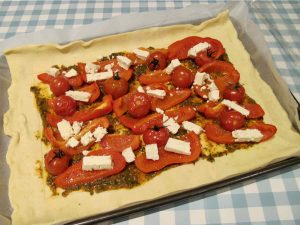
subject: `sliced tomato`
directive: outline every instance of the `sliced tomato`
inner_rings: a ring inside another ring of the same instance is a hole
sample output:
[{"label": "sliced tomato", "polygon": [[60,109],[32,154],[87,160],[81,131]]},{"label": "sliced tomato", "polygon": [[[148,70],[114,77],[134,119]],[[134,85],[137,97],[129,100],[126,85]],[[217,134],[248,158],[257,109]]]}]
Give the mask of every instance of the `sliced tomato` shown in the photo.
[{"label": "sliced tomato", "polygon": [[263,117],[265,113],[261,106],[259,104],[255,103],[246,103],[243,105],[248,111],[249,109],[250,114],[246,117],[250,119],[255,119]]},{"label": "sliced tomato", "polygon": [[132,93],[129,93],[115,100],[114,99],[113,106],[113,111],[118,117],[122,115],[128,111],[128,107],[127,107],[129,100],[131,97],[135,92],[130,92]]},{"label": "sliced tomato", "polygon": [[235,142],[231,132],[227,131],[219,126],[218,124],[210,124],[210,123],[205,125],[205,132],[208,139],[215,142],[219,144],[231,144]]},{"label": "sliced tomato", "polygon": [[42,74],[37,75],[37,78],[44,83],[49,84],[50,84],[54,77],[46,73],[42,73]]},{"label": "sliced tomato", "polygon": [[208,88],[202,89],[203,86],[195,85],[193,87],[194,91],[196,94],[197,95],[205,99],[209,98],[208,97],[208,95],[210,91]]},{"label": "sliced tomato", "polygon": [[154,112],[156,109],[157,108],[161,108],[159,109],[165,110],[170,108],[186,100],[191,94],[191,90],[189,89],[181,89],[177,90],[175,89],[169,91],[164,99],[152,98],[151,104],[151,108]]},{"label": "sliced tomato", "polygon": [[110,95],[106,95],[105,97],[104,95],[102,102],[98,103],[96,103],[90,108],[77,111],[71,116],[70,116],[63,118],[71,122],[78,121],[84,122],[90,120],[107,114],[111,112],[112,110],[112,96]]},{"label": "sliced tomato", "polygon": [[101,146],[105,149],[111,149],[115,151],[119,151],[120,152],[129,147],[130,147],[134,150],[138,149],[140,145],[140,136],[138,135],[120,135],[106,134],[101,141]]},{"label": "sliced tomato", "polygon": [[148,173],[160,170],[165,167],[169,165],[176,164],[188,163],[196,161],[199,157],[201,153],[201,146],[198,135],[197,135],[193,132],[191,132],[186,135],[181,137],[181,139],[185,141],[190,142],[191,150],[191,155],[186,155],[178,154],[170,152],[164,150],[164,147],[160,147],[159,150],[159,160],[150,160],[146,158],[146,156],[145,152],[141,153],[136,157],[135,164],[139,170],[140,170],[145,173]]},{"label": "sliced tomato", "polygon": [[207,102],[197,107],[197,111],[198,111],[204,115],[206,117],[204,118],[213,119],[218,119],[222,113],[223,112],[228,108],[224,105],[217,102]]},{"label": "sliced tomato", "polygon": [[139,76],[138,79],[141,84],[147,85],[155,83],[163,83],[167,82],[171,80],[171,76],[166,73],[166,72],[162,70],[158,70],[156,71],[150,72]]},{"label": "sliced tomato", "polygon": [[99,87],[95,81],[94,83],[93,83],[89,85],[84,86],[79,89],[78,90],[78,91],[82,91],[87,92],[91,94],[91,96],[88,102],[88,103],[92,103],[96,101],[100,96],[100,91]]},{"label": "sliced tomato", "polygon": [[188,121],[192,119],[196,116],[196,113],[192,106],[185,106],[178,108],[178,109],[166,111],[165,114],[169,117],[178,118],[175,120],[179,123],[182,123],[184,121]]},{"label": "sliced tomato", "polygon": [[88,154],[91,155],[110,155],[112,158],[113,164],[113,168],[108,170],[98,170],[86,171],[82,170],[82,160],[77,163],[76,163],[71,166],[64,172],[56,177],[54,182],[56,186],[65,189],[79,185],[92,182],[102,178],[110,176],[114,174],[120,173],[126,166],[126,162],[121,154],[118,152],[107,150],[100,150],[96,151],[93,151]]},{"label": "sliced tomato", "polygon": [[262,122],[253,122],[255,123],[250,123],[252,124],[248,126],[248,128],[257,129],[263,134],[263,137],[261,141],[265,141],[273,137],[277,131],[277,130],[276,126],[270,124],[266,124]]},{"label": "sliced tomato", "polygon": [[219,58],[221,55],[225,53],[225,50],[222,45],[218,40],[211,38],[204,38],[196,36],[191,36],[175,42],[171,44],[168,48],[168,55],[169,59],[173,59],[177,58],[180,60],[188,58],[188,53],[189,49],[198,44],[202,42],[206,42],[210,44],[212,46],[208,49],[209,55],[210,56],[207,56],[207,51],[205,51],[206,55],[206,57],[211,57],[215,59]]},{"label": "sliced tomato", "polygon": [[222,94],[226,87],[230,84],[236,84],[239,82],[240,76],[239,72],[235,69],[233,65],[227,62],[216,60],[212,62],[204,65],[199,69],[200,72],[213,73],[217,75],[214,79],[214,81],[220,92],[221,97],[223,95]]}]

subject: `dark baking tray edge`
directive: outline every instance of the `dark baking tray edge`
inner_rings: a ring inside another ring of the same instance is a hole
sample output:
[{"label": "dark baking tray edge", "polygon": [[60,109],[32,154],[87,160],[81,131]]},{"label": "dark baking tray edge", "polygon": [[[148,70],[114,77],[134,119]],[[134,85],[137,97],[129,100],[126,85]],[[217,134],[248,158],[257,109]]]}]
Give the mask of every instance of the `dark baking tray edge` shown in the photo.
[{"label": "dark baking tray edge", "polygon": [[282,161],[274,163],[265,167],[227,179],[203,186],[189,190],[174,194],[164,197],[146,202],[140,203],[130,206],[115,210],[105,213],[92,216],[66,223],[66,225],[74,225],[93,224],[121,217],[141,211],[146,210],[153,208],[158,207],[181,200],[193,197],[199,197],[209,192],[214,191],[221,188],[248,180],[269,173],[288,167],[298,164],[300,164],[300,157],[293,157]]}]

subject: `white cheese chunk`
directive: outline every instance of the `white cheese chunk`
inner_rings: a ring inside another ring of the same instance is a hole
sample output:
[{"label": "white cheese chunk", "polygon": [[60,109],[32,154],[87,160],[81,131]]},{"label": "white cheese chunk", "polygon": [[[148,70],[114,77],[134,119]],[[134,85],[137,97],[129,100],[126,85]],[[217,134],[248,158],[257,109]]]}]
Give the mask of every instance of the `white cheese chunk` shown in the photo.
[{"label": "white cheese chunk", "polygon": [[87,150],[83,150],[82,153],[84,156],[88,155],[89,151]]},{"label": "white cheese chunk", "polygon": [[202,127],[194,123],[187,121],[183,121],[182,124],[183,128],[189,131],[192,131],[199,135],[203,130]]},{"label": "white cheese chunk", "polygon": [[173,70],[177,67],[181,65],[180,61],[177,59],[173,59],[170,63],[165,70],[167,74],[171,74]]},{"label": "white cheese chunk", "polygon": [[113,66],[115,65],[112,63],[109,64],[105,65],[104,68],[106,71],[111,71]]},{"label": "white cheese chunk", "polygon": [[74,121],[72,125],[72,127],[74,135],[77,135],[81,130],[83,123],[83,122]]},{"label": "white cheese chunk", "polygon": [[91,96],[91,93],[82,91],[76,91],[70,90],[66,92],[65,95],[70,97],[77,101],[88,102]]},{"label": "white cheese chunk", "polygon": [[128,70],[129,68],[132,64],[132,62],[128,57],[124,56],[117,56],[117,60],[120,67],[125,68],[123,69]]},{"label": "white cheese chunk", "polygon": [[73,137],[72,137],[67,141],[66,146],[69,147],[73,148],[79,145],[79,141]]},{"label": "white cheese chunk", "polygon": [[58,123],[57,122],[57,127],[61,136],[64,140],[68,140],[73,134],[73,130],[71,125],[69,121],[63,119],[63,120]]},{"label": "white cheese chunk", "polygon": [[148,159],[155,160],[159,160],[159,157],[157,144],[149,144],[145,146],[146,158]]},{"label": "white cheese chunk", "polygon": [[147,51],[139,49],[135,49],[133,52],[135,53],[137,57],[143,60],[146,60],[150,53]]},{"label": "white cheese chunk", "polygon": [[54,78],[57,74],[58,76],[59,71],[60,70],[54,67],[52,67],[47,70],[47,74],[53,76]]},{"label": "white cheese chunk", "polygon": [[232,136],[235,138],[235,142],[259,142],[263,138],[263,134],[257,129],[247,129],[243,130],[238,130],[232,131]]},{"label": "white cheese chunk", "polygon": [[173,134],[176,134],[178,131],[180,127],[180,125],[173,119],[175,118],[170,118],[164,122],[163,121],[163,125]]},{"label": "white cheese chunk", "polygon": [[161,99],[164,99],[166,95],[166,91],[164,90],[157,89],[153,90],[149,89],[151,90],[147,90],[147,94],[150,96]]},{"label": "white cheese chunk", "polygon": [[101,140],[107,133],[107,132],[106,128],[104,128],[100,126],[98,127],[94,130],[93,135],[96,140],[96,142],[102,141]]},{"label": "white cheese chunk", "polygon": [[214,90],[218,90],[218,88],[215,84],[213,80],[210,80],[210,83],[208,85],[208,89],[212,91]]},{"label": "white cheese chunk", "polygon": [[77,76],[78,74],[76,70],[72,68],[72,70],[71,68],[70,70],[63,75],[68,78],[69,78]]},{"label": "white cheese chunk", "polygon": [[93,170],[109,170],[113,168],[113,162],[111,156],[85,156],[84,158],[83,156],[82,166],[82,170],[90,171]]},{"label": "white cheese chunk", "polygon": [[189,55],[187,56],[196,57],[199,52],[207,50],[209,48],[210,48],[211,45],[209,43],[205,42],[202,42],[198,44],[189,49],[188,54]]},{"label": "white cheese chunk", "polygon": [[198,72],[195,74],[195,78],[193,84],[193,85],[197,85],[202,86],[205,82],[205,80],[209,78],[209,74],[208,74],[204,72]]},{"label": "white cheese chunk", "polygon": [[137,91],[141,93],[145,93],[145,92],[142,86],[138,86]]},{"label": "white cheese chunk", "polygon": [[127,148],[122,151],[122,155],[127,163],[130,163],[134,161],[135,159],[135,155],[131,147],[129,147]]},{"label": "white cheese chunk", "polygon": [[167,121],[168,119],[169,121],[169,117],[167,115],[163,114],[163,123]]},{"label": "white cheese chunk", "polygon": [[247,116],[250,114],[249,110],[246,109],[234,102],[226,99],[225,98],[222,102],[222,104],[223,104],[229,107],[229,109],[232,109],[236,111],[241,113],[242,115]]},{"label": "white cheese chunk", "polygon": [[164,114],[164,111],[162,109],[158,108],[155,109],[157,113],[162,114]]},{"label": "white cheese chunk", "polygon": [[180,140],[172,138],[169,138],[165,147],[165,150],[170,152],[179,153],[177,154],[191,155],[190,143]]},{"label": "white cheese chunk", "polygon": [[88,73],[94,73],[98,72],[98,71],[100,67],[100,66],[93,63],[86,63],[85,68],[85,72]]},{"label": "white cheese chunk", "polygon": [[96,73],[92,73],[86,74],[87,80],[87,82],[92,82],[96,81],[105,80],[110,78],[113,77],[113,72],[112,70],[108,70],[108,71]]},{"label": "white cheese chunk", "polygon": [[220,97],[219,96],[219,90],[213,90],[208,93],[208,97],[209,101],[218,101]]},{"label": "white cheese chunk", "polygon": [[95,140],[92,133],[89,131],[82,136],[80,141],[83,146],[86,146]]}]

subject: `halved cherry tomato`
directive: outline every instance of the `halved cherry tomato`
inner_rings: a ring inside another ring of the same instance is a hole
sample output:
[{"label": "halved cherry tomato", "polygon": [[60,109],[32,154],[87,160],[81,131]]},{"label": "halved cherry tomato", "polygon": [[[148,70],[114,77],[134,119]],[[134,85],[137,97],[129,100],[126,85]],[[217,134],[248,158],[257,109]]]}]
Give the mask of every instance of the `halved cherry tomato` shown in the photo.
[{"label": "halved cherry tomato", "polygon": [[221,113],[228,109],[227,108],[225,105],[224,105],[217,102],[207,102],[197,107],[197,111],[198,111],[204,115],[206,117],[204,118],[213,119],[218,119],[220,117]]},{"label": "halved cherry tomato", "polygon": [[121,77],[119,77],[118,73],[115,73],[113,77],[106,80],[105,79],[104,86],[104,90],[106,94],[108,94],[112,95],[113,99],[116,99],[124,95],[128,92],[128,83],[126,79]]},{"label": "halved cherry tomato", "polygon": [[177,109],[165,111],[165,114],[169,117],[178,118],[175,120],[179,123],[182,123],[184,121],[188,121],[192,119],[196,116],[196,113],[193,107],[191,106],[184,106]]},{"label": "halved cherry tomato", "polygon": [[175,87],[186,88],[190,87],[193,82],[194,78],[194,74],[188,69],[183,66],[177,66],[173,71],[171,75],[172,82]]},{"label": "halved cherry tomato", "polygon": [[157,161],[146,159],[145,153],[141,153],[136,157],[135,164],[139,170],[140,170],[145,173],[148,173],[160,170],[165,167],[169,165],[183,163],[188,163],[196,161],[199,157],[201,153],[201,146],[198,135],[197,135],[193,132],[191,132],[186,135],[181,137],[181,139],[190,143],[191,149],[191,155],[186,155],[178,154],[166,151],[165,151],[163,146],[159,148],[159,160],[155,160]]},{"label": "halved cherry tomato", "polygon": [[56,186],[65,189],[76,186],[76,185],[80,185],[98,180],[112,175],[121,172],[126,166],[126,162],[122,155],[118,152],[107,150],[100,150],[96,151],[93,151],[88,154],[91,155],[110,155],[112,158],[113,164],[113,168],[108,170],[98,170],[86,171],[82,170],[82,160],[77,163],[76,163],[71,166],[64,172],[56,177],[54,182]]},{"label": "halved cherry tomato", "polygon": [[233,110],[228,110],[230,111],[225,111],[221,113],[220,118],[220,124],[225,130],[230,131],[231,131],[242,128],[244,126],[245,122],[245,118],[242,114],[238,112]]},{"label": "halved cherry tomato", "polygon": [[46,73],[42,73],[42,74],[37,75],[37,78],[44,83],[48,84],[52,83],[51,82],[54,78],[54,77]]},{"label": "halved cherry tomato", "polygon": [[166,68],[167,64],[167,62],[165,54],[159,51],[153,51],[148,57],[146,61],[147,64],[149,69],[153,71],[154,70],[162,70]]},{"label": "halved cherry tomato", "polygon": [[82,76],[76,75],[78,76],[67,78],[69,85],[73,87],[74,88],[78,88],[82,86],[83,82]]},{"label": "halved cherry tomato", "polygon": [[134,150],[138,149],[140,145],[140,139],[139,135],[130,135],[108,134],[106,135],[105,135],[101,141],[101,146],[105,149],[109,149],[120,152],[129,147],[130,147]]},{"label": "halved cherry tomato", "polygon": [[78,91],[82,91],[87,92],[91,94],[91,98],[90,96],[88,103],[92,103],[96,101],[100,96],[100,91],[99,87],[95,81],[94,83],[93,83],[89,85],[84,86],[79,89],[78,90]]},{"label": "halved cherry tomato", "polygon": [[76,110],[77,104],[75,100],[68,96],[63,95],[61,96],[54,98],[53,103],[53,108],[56,114],[60,115],[61,116],[69,116],[73,114]]},{"label": "halved cherry tomato", "polygon": [[245,96],[245,90],[243,86],[237,83],[238,84],[229,84],[225,89],[223,93],[223,98],[226,99],[237,102],[237,103],[241,103],[243,100]]},{"label": "halved cherry tomato", "polygon": [[209,123],[205,125],[205,132],[208,139],[215,142],[219,144],[231,144],[235,142],[231,132],[226,130],[222,128],[217,124],[211,124]]},{"label": "halved cherry tomato", "polygon": [[159,109],[165,110],[170,108],[182,102],[188,98],[191,94],[191,90],[189,89],[182,89],[178,90],[174,89],[175,90],[170,90],[167,94],[164,99],[152,98],[151,104],[151,108],[154,112],[156,109],[157,108],[161,108]]},{"label": "halved cherry tomato", "polygon": [[166,73],[166,72],[162,70],[158,70],[156,71],[144,74],[138,77],[139,82],[142,84],[147,85],[155,83],[163,83],[167,82],[171,80],[171,76]]},{"label": "halved cherry tomato", "polygon": [[160,127],[154,126],[153,128],[149,129],[146,130],[143,134],[143,139],[146,145],[147,144],[156,144],[160,147],[161,146],[167,145],[166,144],[169,138],[169,133],[168,129],[164,127]]},{"label": "halved cherry tomato", "polygon": [[50,84],[50,88],[54,95],[59,96],[65,94],[65,92],[69,90],[70,88],[70,86],[68,80],[64,77],[59,75],[57,76],[51,80]]},{"label": "halved cherry tomato", "polygon": [[268,124],[266,124],[262,122],[254,122],[249,125],[248,128],[257,129],[263,134],[263,138],[262,138],[261,142],[264,141],[268,140],[274,136],[277,131],[277,129],[274,125]]},{"label": "halved cherry tomato", "polygon": [[255,119],[263,117],[265,113],[261,106],[259,104],[255,103],[245,103],[243,106],[250,112],[248,116],[246,117],[250,119]]},{"label": "halved cherry tomato", "polygon": [[128,113],[135,118],[139,118],[143,117],[147,115],[149,111],[151,106],[151,102],[150,98],[147,94],[143,93],[135,92],[130,98],[127,106],[128,108]]},{"label": "halved cherry tomato", "polygon": [[45,167],[46,169],[50,174],[55,176],[60,174],[64,172],[69,166],[69,163],[71,159],[70,155],[59,149],[51,149],[45,156]]}]

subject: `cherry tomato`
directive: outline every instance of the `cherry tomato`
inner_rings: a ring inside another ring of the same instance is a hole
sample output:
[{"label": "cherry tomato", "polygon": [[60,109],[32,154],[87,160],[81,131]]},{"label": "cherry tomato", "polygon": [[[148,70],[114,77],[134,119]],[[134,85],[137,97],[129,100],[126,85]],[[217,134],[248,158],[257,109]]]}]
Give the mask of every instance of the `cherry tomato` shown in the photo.
[{"label": "cherry tomato", "polygon": [[112,95],[113,99],[116,99],[124,95],[128,92],[128,83],[125,78],[120,77],[118,73],[115,73],[113,77],[109,79],[107,79],[104,83],[104,90],[106,94],[108,94]]},{"label": "cherry tomato", "polygon": [[233,110],[229,111],[225,111],[221,114],[220,119],[220,124],[224,129],[228,131],[232,131],[240,128],[244,126],[245,122],[245,120],[244,116],[240,113],[236,111],[232,111]]},{"label": "cherry tomato", "polygon": [[169,137],[169,133],[168,129],[164,127],[159,127],[155,126],[151,129],[147,129],[143,134],[143,139],[146,144],[157,144],[159,147],[162,146],[166,145],[167,142]]},{"label": "cherry tomato", "polygon": [[50,84],[50,88],[53,93],[57,96],[63,95],[67,91],[70,89],[70,85],[67,79],[62,76],[58,76],[51,80]]},{"label": "cherry tomato", "polygon": [[193,77],[194,77],[192,72],[188,69],[182,66],[178,66],[180,67],[175,68],[172,73],[172,82],[174,85],[174,86],[182,88],[187,88],[191,85],[193,81]]},{"label": "cherry tomato", "polygon": [[71,159],[70,155],[59,149],[51,149],[45,156],[45,166],[47,171],[51,174],[55,176],[60,174],[64,172],[69,166],[70,159]]},{"label": "cherry tomato", "polygon": [[56,114],[60,115],[61,116],[69,116],[73,114],[76,110],[77,106],[77,104],[75,100],[68,96],[62,95],[63,96],[56,97],[53,101],[53,108]]},{"label": "cherry tomato", "polygon": [[128,104],[128,113],[132,116],[136,118],[138,118],[143,117],[147,115],[149,111],[151,106],[151,102],[150,97],[146,94],[137,92],[130,97]]},{"label": "cherry tomato", "polygon": [[243,100],[245,96],[245,90],[243,86],[239,84],[229,84],[225,89],[223,94],[223,98],[228,99],[232,101],[236,101],[237,103],[241,103]]},{"label": "cherry tomato", "polygon": [[162,52],[156,51],[152,53],[151,53],[147,59],[146,62],[148,66],[149,69],[153,71],[154,70],[163,70],[167,65],[166,57]]}]

